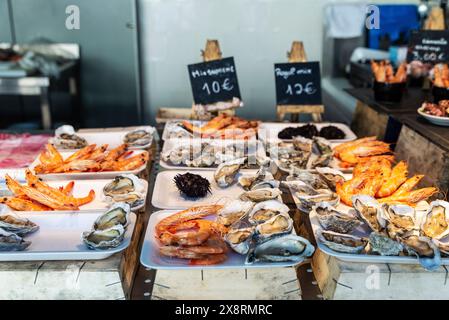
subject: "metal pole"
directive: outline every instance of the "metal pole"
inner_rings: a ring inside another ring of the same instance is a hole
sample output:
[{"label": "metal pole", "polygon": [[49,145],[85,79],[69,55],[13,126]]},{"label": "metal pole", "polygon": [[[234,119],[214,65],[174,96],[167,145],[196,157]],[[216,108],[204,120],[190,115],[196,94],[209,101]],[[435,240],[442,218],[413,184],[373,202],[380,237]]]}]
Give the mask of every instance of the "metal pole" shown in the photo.
[{"label": "metal pole", "polygon": [[16,44],[16,36],[14,19],[13,15],[12,0],[7,0],[8,11],[10,28],[11,36],[11,43],[12,45]]}]

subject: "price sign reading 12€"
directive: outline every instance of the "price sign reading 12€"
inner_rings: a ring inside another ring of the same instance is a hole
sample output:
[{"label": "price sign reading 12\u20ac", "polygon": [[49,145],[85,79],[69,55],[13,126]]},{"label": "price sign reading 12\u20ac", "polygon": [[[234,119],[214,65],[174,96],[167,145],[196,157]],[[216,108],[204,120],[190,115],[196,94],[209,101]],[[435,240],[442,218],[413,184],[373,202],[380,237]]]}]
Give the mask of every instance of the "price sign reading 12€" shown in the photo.
[{"label": "price sign reading 12\u20ac", "polygon": [[274,69],[275,73],[277,105],[322,105],[321,88],[321,82],[319,62],[305,62],[303,63],[284,63],[276,64]]},{"label": "price sign reading 12\u20ac", "polygon": [[233,57],[224,58],[224,59],[188,65],[188,70],[195,104],[201,104],[203,105],[217,103],[215,102],[230,101],[235,97],[241,99],[236,70]]}]

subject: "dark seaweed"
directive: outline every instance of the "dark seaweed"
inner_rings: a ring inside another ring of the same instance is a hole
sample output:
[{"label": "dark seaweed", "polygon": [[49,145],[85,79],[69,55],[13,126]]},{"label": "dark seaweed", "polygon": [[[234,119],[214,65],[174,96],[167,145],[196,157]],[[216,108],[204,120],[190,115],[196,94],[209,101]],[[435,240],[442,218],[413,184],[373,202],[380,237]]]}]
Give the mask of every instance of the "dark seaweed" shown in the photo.
[{"label": "dark seaweed", "polygon": [[329,140],[333,140],[344,139],[346,136],[344,132],[335,126],[330,125],[328,126],[322,127],[319,133],[319,136]]},{"label": "dark seaweed", "polygon": [[300,136],[311,139],[313,137],[318,135],[318,130],[315,125],[311,124],[307,124],[299,127],[288,127],[284,129],[278,133],[278,138],[283,139],[291,139],[296,136]]},{"label": "dark seaweed", "polygon": [[179,174],[174,177],[174,180],[177,187],[181,194],[183,194],[188,197],[195,198],[201,198],[206,196],[208,192],[211,192],[210,186],[210,182],[205,178],[199,175],[193,174],[188,172],[184,174]]}]

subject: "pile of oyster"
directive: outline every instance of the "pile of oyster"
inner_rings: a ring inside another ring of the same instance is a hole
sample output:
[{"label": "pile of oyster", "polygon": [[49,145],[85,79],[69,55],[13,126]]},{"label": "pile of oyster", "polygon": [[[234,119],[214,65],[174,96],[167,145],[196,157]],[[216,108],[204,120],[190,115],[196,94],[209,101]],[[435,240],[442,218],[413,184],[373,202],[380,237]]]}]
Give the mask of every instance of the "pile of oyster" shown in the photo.
[{"label": "pile of oyster", "polygon": [[57,148],[64,149],[81,149],[87,146],[88,142],[83,138],[75,134],[75,130],[73,126],[67,125],[63,125],[55,130],[55,137],[50,139],[50,143],[54,144]]},{"label": "pile of oyster", "polygon": [[20,218],[7,214],[0,216],[0,251],[21,251],[25,249],[32,243],[23,239],[23,237],[36,231],[40,228],[36,224],[29,220],[28,219]]},{"label": "pile of oyster", "polygon": [[91,231],[83,232],[82,239],[89,249],[105,249],[114,248],[120,245],[123,241],[127,226],[129,223],[130,206],[125,203],[115,203],[110,209],[96,219],[94,223]]},{"label": "pile of oyster", "polygon": [[144,184],[136,175],[132,174],[124,174],[117,176],[109,183],[104,186],[103,191],[104,196],[106,202],[111,203],[125,202],[130,205],[131,209],[133,209],[141,206],[144,204],[146,189]]},{"label": "pile of oyster", "polygon": [[188,139],[185,143],[180,143],[170,150],[161,153],[162,160],[163,160],[174,165],[183,165],[191,167],[207,167],[219,165],[223,163],[243,158],[254,158],[256,157],[255,153],[251,151],[252,147],[248,147],[248,143],[243,142],[241,143],[232,143],[224,144],[219,142],[211,143],[212,142],[190,143]]},{"label": "pile of oyster", "polygon": [[315,207],[319,205],[325,205],[338,206],[340,198],[335,191],[336,184],[338,181],[343,182],[345,179],[343,173],[335,169],[326,167],[324,168],[317,168],[315,173],[305,170],[294,168],[290,170],[290,174],[282,184],[288,186],[292,192],[292,196],[297,200],[299,209],[305,212],[309,212]]},{"label": "pile of oyster", "polygon": [[293,142],[277,142],[268,146],[268,151],[270,158],[276,160],[280,168],[284,170],[290,170],[291,168],[306,169],[313,169],[319,167],[324,167],[335,166],[333,159],[333,151],[330,142],[324,138],[316,137],[310,139],[298,136],[293,138]]},{"label": "pile of oyster", "polygon": [[127,144],[132,147],[140,147],[144,146],[151,145],[152,141],[153,141],[153,137],[156,131],[155,128],[147,126],[148,127],[141,127],[129,132],[125,135],[123,139],[123,143]]},{"label": "pile of oyster", "polygon": [[330,205],[323,204],[316,206],[314,210],[322,229],[318,233],[318,239],[332,250],[343,253],[372,254],[387,256],[416,256],[423,267],[432,271],[441,265],[441,255],[449,256],[449,202],[439,200],[431,202],[427,209],[421,210],[402,204],[379,204],[374,198],[364,195],[359,195],[352,198],[354,209],[347,212],[341,211]]},{"label": "pile of oyster", "polygon": [[223,238],[235,252],[247,256],[246,263],[250,264],[259,261],[279,262],[286,261],[301,262],[304,258],[313,254],[314,248],[306,239],[292,234],[293,222],[288,213],[290,209],[278,199],[282,192],[277,188],[278,184],[271,180],[262,180],[266,172],[261,168],[255,176],[244,176],[239,179],[239,183],[249,190],[241,194],[239,199],[227,203],[217,214],[217,222],[229,227],[229,231]]}]

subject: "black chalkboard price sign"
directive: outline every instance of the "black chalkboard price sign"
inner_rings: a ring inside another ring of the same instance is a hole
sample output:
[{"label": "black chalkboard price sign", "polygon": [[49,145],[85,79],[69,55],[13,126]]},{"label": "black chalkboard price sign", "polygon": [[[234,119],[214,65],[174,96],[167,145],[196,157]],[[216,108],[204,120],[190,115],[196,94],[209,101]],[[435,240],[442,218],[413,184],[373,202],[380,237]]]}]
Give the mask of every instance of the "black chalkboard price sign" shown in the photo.
[{"label": "black chalkboard price sign", "polygon": [[433,64],[445,62],[449,62],[449,31],[439,31],[424,30],[420,31],[413,31],[410,38],[407,57],[407,62],[416,61],[420,61]]},{"label": "black chalkboard price sign", "polygon": [[304,62],[302,63],[283,63],[275,64],[274,70],[275,74],[276,89],[277,105],[322,105],[321,86],[321,80],[319,62]]},{"label": "black chalkboard price sign", "polygon": [[230,101],[235,97],[241,99],[237,76],[236,69],[233,57],[223,59],[188,65],[188,70],[195,104],[201,104],[203,105],[217,103],[215,102]]}]

